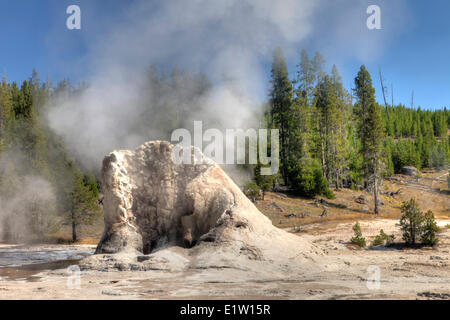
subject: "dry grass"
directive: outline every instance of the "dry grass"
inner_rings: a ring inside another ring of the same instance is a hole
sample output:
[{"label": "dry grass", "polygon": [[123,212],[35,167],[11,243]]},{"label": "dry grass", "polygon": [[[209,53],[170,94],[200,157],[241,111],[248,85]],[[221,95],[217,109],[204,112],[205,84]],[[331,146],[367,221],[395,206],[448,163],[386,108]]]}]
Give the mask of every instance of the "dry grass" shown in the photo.
[{"label": "dry grass", "polygon": [[83,225],[78,228],[77,233],[79,240],[75,243],[73,243],[72,238],[72,231],[70,226],[62,226],[59,231],[53,234],[48,235],[47,239],[49,243],[62,244],[68,244],[91,245],[95,245],[99,242],[104,228],[103,217],[97,218],[92,225]]},{"label": "dry grass", "polygon": [[[450,198],[447,192],[446,171],[437,172],[429,171],[423,173],[420,179],[400,175],[396,175],[390,179],[384,181],[382,191],[391,191],[395,192],[401,189],[399,194],[392,197],[381,195],[381,199],[384,204],[379,215],[373,215],[373,196],[367,192],[347,189],[335,190],[336,199],[332,200],[324,199],[325,203],[317,205],[313,199],[304,198],[291,195],[271,192],[267,193],[264,201],[260,200],[255,203],[259,210],[272,220],[275,226],[283,228],[296,228],[300,226],[315,223],[326,223],[362,220],[368,220],[378,218],[385,218],[398,219],[401,214],[400,207],[403,201],[416,197],[423,210],[432,210],[437,218],[450,218]],[[368,214],[362,211],[364,204],[360,204],[355,201],[361,194],[367,198]],[[327,207],[327,216],[320,217],[324,209],[323,204]],[[287,217],[293,214],[297,217]]]}]

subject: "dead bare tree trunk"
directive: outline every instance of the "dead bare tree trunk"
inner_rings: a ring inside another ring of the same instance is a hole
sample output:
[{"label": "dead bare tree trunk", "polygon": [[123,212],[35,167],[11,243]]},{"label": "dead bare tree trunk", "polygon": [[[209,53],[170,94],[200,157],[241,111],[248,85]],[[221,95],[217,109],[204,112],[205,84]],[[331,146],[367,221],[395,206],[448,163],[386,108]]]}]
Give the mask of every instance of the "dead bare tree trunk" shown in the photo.
[{"label": "dead bare tree trunk", "polygon": [[336,190],[339,190],[339,182],[340,178],[339,169],[336,169],[336,178],[335,178],[336,180],[335,184],[336,188]]},{"label": "dead bare tree trunk", "polygon": [[391,94],[392,102],[391,106],[394,107],[394,98],[393,85],[391,85]]},{"label": "dead bare tree trunk", "polygon": [[387,119],[389,122],[389,113],[388,106],[386,98],[386,91],[385,93],[386,87],[384,86],[383,79],[381,70],[381,66],[379,69],[379,74],[381,85],[384,100],[386,111]]},{"label": "dead bare tree trunk", "polygon": [[378,202],[378,176],[377,163],[377,159],[375,159],[374,164],[374,213],[377,214],[379,213]]},{"label": "dead bare tree trunk", "polygon": [[324,136],[322,123],[321,122],[319,118],[319,126],[321,149],[321,160],[323,176],[326,177],[327,177],[326,161],[325,156],[325,155]]},{"label": "dead bare tree trunk", "polygon": [[75,214],[72,210],[71,216],[72,220],[72,241],[75,242],[77,241],[77,233],[76,228],[77,226],[75,218]]}]

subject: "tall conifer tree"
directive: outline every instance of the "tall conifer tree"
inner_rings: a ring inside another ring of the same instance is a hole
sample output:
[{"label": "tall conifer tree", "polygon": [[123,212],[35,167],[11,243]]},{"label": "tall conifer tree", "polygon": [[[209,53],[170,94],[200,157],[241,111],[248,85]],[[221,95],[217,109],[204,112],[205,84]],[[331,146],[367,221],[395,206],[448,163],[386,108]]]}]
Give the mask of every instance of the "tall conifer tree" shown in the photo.
[{"label": "tall conifer tree", "polygon": [[362,146],[361,150],[364,158],[364,166],[366,185],[373,184],[374,200],[374,211],[377,215],[379,211],[378,192],[379,166],[380,156],[382,149],[382,144],[385,136],[383,123],[379,105],[375,101],[375,90],[372,85],[372,81],[369,73],[364,65],[362,65],[355,80],[355,91],[357,102],[355,106],[355,110],[358,118],[358,131]]},{"label": "tall conifer tree", "polygon": [[271,80],[270,101],[272,118],[276,126],[280,131],[280,141],[281,174],[286,185],[288,182],[288,164],[287,166],[289,155],[289,121],[293,95],[293,87],[290,80],[284,55],[281,48],[276,48],[273,55],[273,61],[271,73]]}]

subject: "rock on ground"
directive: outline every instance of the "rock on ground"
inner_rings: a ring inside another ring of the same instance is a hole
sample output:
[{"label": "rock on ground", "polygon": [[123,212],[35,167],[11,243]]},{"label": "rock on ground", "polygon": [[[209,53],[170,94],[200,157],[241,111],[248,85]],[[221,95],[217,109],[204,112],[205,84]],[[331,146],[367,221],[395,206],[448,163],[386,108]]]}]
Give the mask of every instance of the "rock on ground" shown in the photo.
[{"label": "rock on ground", "polygon": [[418,175],[418,169],[412,166],[406,166],[401,169],[401,173],[408,176],[414,176],[414,177]]},{"label": "rock on ground", "polygon": [[258,210],[219,166],[192,147],[192,154],[204,162],[197,164],[175,164],[172,160],[173,145],[164,141],[152,141],[144,144],[133,151],[124,150],[111,152],[103,161],[102,176],[103,181],[105,230],[94,256],[85,259],[80,265],[84,268],[107,270],[111,269],[128,270],[176,270],[216,268],[258,269],[264,270],[308,267],[314,260],[313,256],[321,253],[308,241],[273,226],[270,220],[262,214]]}]

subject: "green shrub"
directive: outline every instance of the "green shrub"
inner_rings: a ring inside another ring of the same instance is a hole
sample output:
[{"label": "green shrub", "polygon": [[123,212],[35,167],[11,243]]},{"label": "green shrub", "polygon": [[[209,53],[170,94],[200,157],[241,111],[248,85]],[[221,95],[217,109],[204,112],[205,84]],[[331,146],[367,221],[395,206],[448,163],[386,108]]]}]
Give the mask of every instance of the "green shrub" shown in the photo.
[{"label": "green shrub", "polygon": [[244,188],[244,194],[254,203],[259,196],[260,194],[260,188],[256,183],[252,182],[249,183],[248,182]]},{"label": "green shrub", "polygon": [[447,165],[446,156],[443,148],[439,145],[432,150],[430,159],[430,163],[431,167],[438,169],[442,169],[446,167]]},{"label": "green shrub", "polygon": [[328,188],[325,193],[325,197],[327,197],[329,199],[335,199],[336,197],[332,190]]},{"label": "green shrub", "polygon": [[321,195],[325,196],[330,199],[333,199],[335,197],[333,193],[329,188],[327,179],[323,175],[322,169],[320,164],[317,160],[309,159],[302,159],[297,163],[289,170],[290,182],[290,186],[293,191],[300,195],[309,197],[313,197],[317,195]]},{"label": "green shrub", "polygon": [[392,159],[394,167],[396,173],[400,173],[403,166],[413,166],[420,170],[421,165],[421,161],[419,152],[417,150],[415,145],[413,141],[401,139],[394,146],[392,154]]},{"label": "green shrub", "polygon": [[295,164],[293,168],[291,168],[290,173],[290,180],[291,188],[298,194],[311,197],[315,195],[315,191],[314,170],[312,164],[312,160],[305,159],[298,162],[300,163]]},{"label": "green shrub", "polygon": [[411,199],[408,201],[403,203],[401,208],[402,214],[400,221],[401,229],[403,233],[403,239],[407,245],[412,246],[416,244],[417,240],[422,232],[423,226],[423,216],[418,204],[415,199]]},{"label": "green shrub", "polygon": [[425,213],[421,212],[418,204],[415,199],[411,199],[408,201],[403,203],[402,208],[402,216],[400,220],[400,224],[403,234],[403,238],[408,246],[412,246],[416,245],[419,238],[422,245],[433,246],[438,242],[437,235],[436,235],[439,230],[432,211],[428,211]]},{"label": "green shrub", "polygon": [[433,212],[429,210],[425,213],[424,217],[424,221],[423,232],[421,236],[422,245],[423,244],[428,246],[432,246],[438,243],[439,240],[436,235],[439,231],[439,227],[437,225]]},{"label": "green shrub", "polygon": [[275,175],[261,175],[261,171],[262,167],[260,163],[259,163],[255,166],[254,170],[255,178],[255,183],[258,185],[262,192],[262,200],[264,200],[266,192],[270,191],[274,186],[274,184],[276,177]]},{"label": "green shrub", "polygon": [[361,228],[359,222],[357,222],[352,228],[354,232],[354,237],[351,238],[350,242],[361,247],[365,247],[366,245],[366,240],[362,235]]},{"label": "green shrub", "polygon": [[382,245],[386,246],[390,246],[393,242],[395,238],[395,236],[393,235],[389,235],[384,232],[384,230],[380,230],[380,234],[376,236],[372,244],[372,246],[378,246]]},{"label": "green shrub", "polygon": [[348,172],[350,180],[350,185],[353,190],[359,190],[358,185],[360,185],[363,181],[363,160],[362,155],[358,152],[354,151],[350,153],[349,160],[349,172]]}]

